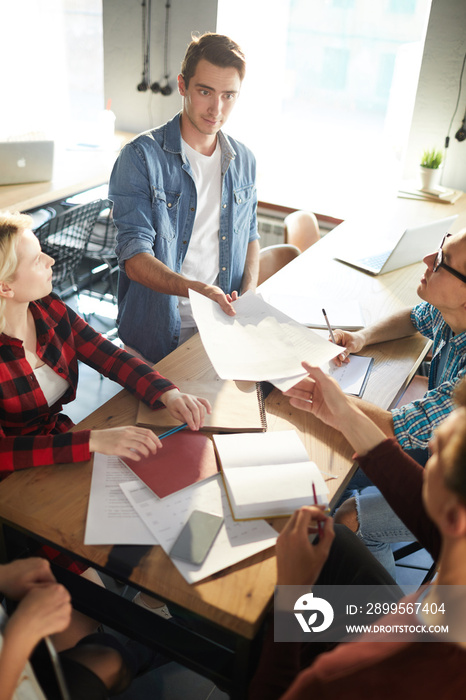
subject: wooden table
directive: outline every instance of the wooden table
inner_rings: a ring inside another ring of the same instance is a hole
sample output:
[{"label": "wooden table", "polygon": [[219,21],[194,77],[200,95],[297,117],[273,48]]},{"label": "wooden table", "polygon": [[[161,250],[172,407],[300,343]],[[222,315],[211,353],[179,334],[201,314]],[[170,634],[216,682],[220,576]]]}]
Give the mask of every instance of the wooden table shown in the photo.
[{"label": "wooden table", "polygon": [[[172,612],[184,615],[189,611],[196,631],[161,619],[124,600],[106,592],[59,568],[55,573],[71,592],[76,607],[113,628],[160,649],[179,662],[211,678],[213,682],[228,690],[233,698],[243,699],[257,635],[272,598],[275,582],[275,559],[273,549],[269,549],[194,585],[187,584],[160,546],[137,548],[83,545],[93,461],[85,463],[45,467],[16,472],[0,483],[0,520],[8,546],[8,559],[16,552],[11,543],[10,527],[51,545],[117,578],[168,601]],[[294,428],[301,437],[312,458],[325,470],[341,476],[326,481],[333,501],[339,496],[353,471],[352,450],[340,433],[328,428],[311,416],[293,409],[281,393],[275,389],[265,401],[268,429],[279,430]],[[391,356],[391,372],[385,373],[383,361],[375,363],[368,388],[374,393],[387,382],[402,381],[422,355],[426,343],[420,338],[412,338],[386,350]],[[123,390],[83,421],[75,428],[102,428],[135,423],[138,401]],[[174,352],[187,362],[199,351],[199,335]],[[139,550],[141,558],[133,570],[122,571],[120,567],[130,551]],[[273,523],[279,530],[285,522],[281,519]]]},{"label": "wooden table", "polygon": [[[210,677],[228,690],[233,698],[243,698],[252,644],[256,636],[272,597],[275,580],[275,561],[272,550],[266,551],[194,585],[189,585],[181,576],[159,546],[137,549],[143,556],[132,571],[122,573],[110,555],[116,552],[109,546],[85,546],[83,542],[92,463],[54,466],[15,472],[0,484],[0,512],[3,525],[30,534],[102,570],[117,576],[168,601],[175,612],[197,615],[195,629],[163,620],[105,591],[90,592],[88,587],[97,588],[65,573],[60,576],[72,590],[75,602],[81,609],[142,640],[168,650],[172,657]],[[342,296],[359,299],[369,322],[416,302],[416,289],[423,267],[421,263],[375,278],[338,263],[332,259],[340,243],[338,228],[265,283],[262,288],[278,287],[292,294],[304,288],[318,295],[330,285],[336,300]],[[327,481],[333,501],[338,497],[352,469],[351,449],[341,435],[323,425],[311,416],[293,409],[283,395],[275,389],[266,400],[268,428],[274,431],[294,427],[302,438],[311,456],[323,470],[340,474],[340,479]],[[364,395],[385,409],[390,406],[422,360],[428,344],[419,334],[405,339],[368,348],[366,352],[377,359]],[[126,392],[122,391],[79,424],[79,428],[100,428],[135,423],[137,401]],[[199,349],[199,339],[195,336],[176,352],[180,362],[189,363]],[[465,224],[465,198],[456,230]],[[130,549],[118,548],[123,560]],[[201,641],[198,630],[206,631]]]},{"label": "wooden table", "polygon": [[[115,160],[118,154],[118,150],[83,148],[74,150],[63,148],[58,145],[55,150],[53,173],[52,180],[43,182],[0,186],[0,210],[7,210],[24,212],[44,206],[50,203],[63,200],[76,194],[98,186],[107,183]],[[128,132],[116,132],[116,145],[126,143],[135,135]]]}]

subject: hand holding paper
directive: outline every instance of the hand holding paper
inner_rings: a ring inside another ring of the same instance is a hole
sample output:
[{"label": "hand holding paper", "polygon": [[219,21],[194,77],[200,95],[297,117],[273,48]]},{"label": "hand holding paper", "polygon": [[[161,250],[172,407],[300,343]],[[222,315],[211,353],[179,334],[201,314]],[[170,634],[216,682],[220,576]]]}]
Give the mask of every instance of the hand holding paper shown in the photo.
[{"label": "hand holding paper", "polygon": [[301,363],[302,357],[310,358],[314,364],[321,365],[339,354],[343,348],[330,343],[311,330],[302,326],[264,301],[261,296],[248,292],[234,301],[235,317],[226,316],[216,304],[200,294],[190,291],[190,298],[194,317],[200,333],[202,341],[211,362],[220,377],[226,379],[257,381],[279,379],[293,377],[293,384],[305,375]]}]

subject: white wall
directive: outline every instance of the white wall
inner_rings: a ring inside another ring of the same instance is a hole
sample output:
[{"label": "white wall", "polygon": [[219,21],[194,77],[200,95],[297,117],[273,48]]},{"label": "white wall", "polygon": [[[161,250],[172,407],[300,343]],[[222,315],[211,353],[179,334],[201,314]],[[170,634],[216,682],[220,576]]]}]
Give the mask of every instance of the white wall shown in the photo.
[{"label": "white wall", "polygon": [[[405,163],[405,177],[410,178],[416,177],[419,161],[424,148],[443,147],[458,96],[459,80],[463,59],[466,52],[466,0],[433,0],[413,117]],[[461,124],[466,108],[466,69],[463,78],[463,88],[457,114],[452,125],[442,184],[466,191],[466,141],[458,142],[454,137]]]},{"label": "white wall", "polygon": [[[174,92],[169,96],[137,91],[136,86],[141,82],[143,63],[142,38],[142,13],[141,0],[103,0],[104,58],[104,82],[105,100],[112,99],[112,109],[116,115],[116,128],[137,133],[163,123],[173,116],[181,108],[181,99],[176,88],[176,80],[186,48],[191,39],[191,32],[216,31],[217,0],[173,0],[169,15],[169,67],[171,71],[170,83]],[[151,81],[161,82],[164,74],[164,59],[165,0],[152,0],[151,59]]]}]

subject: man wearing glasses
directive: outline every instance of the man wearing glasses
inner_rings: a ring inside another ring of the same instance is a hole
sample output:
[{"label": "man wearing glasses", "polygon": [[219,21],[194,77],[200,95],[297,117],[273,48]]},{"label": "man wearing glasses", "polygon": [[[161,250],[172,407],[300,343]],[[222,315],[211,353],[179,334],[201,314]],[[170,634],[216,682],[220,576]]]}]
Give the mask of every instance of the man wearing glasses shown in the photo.
[{"label": "man wearing glasses", "polygon": [[[466,230],[456,235],[447,234],[443,239],[438,250],[424,257],[426,268],[416,291],[422,302],[414,307],[399,312],[378,323],[353,333],[340,330],[334,332],[336,342],[345,347],[347,353],[358,353],[364,346],[412,335],[417,332],[433,341],[431,366],[424,397],[388,412],[368,402],[355,398],[359,407],[376,422],[387,435],[396,437],[401,446],[423,465],[427,459],[427,445],[435,428],[454,408],[452,393],[456,384],[466,373]],[[382,564],[395,576],[395,567],[390,543],[409,541],[415,539],[390,508],[380,493],[359,470],[350,485],[356,489],[352,497],[345,501],[336,514],[335,521],[346,525],[359,535]]]}]

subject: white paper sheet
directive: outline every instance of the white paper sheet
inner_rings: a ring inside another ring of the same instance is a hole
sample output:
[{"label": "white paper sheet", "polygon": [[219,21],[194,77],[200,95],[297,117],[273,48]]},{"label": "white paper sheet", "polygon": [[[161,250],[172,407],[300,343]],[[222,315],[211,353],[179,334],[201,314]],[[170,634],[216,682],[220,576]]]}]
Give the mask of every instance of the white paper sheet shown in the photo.
[{"label": "white paper sheet", "polygon": [[[261,495],[257,499],[259,505],[266,504],[265,508],[262,512],[261,516],[270,516],[270,511],[266,514],[267,504],[278,504],[285,499],[303,499],[307,497],[307,502],[300,503],[293,510],[301,506],[313,503],[312,482],[315,486],[318,504],[327,503],[328,488],[316,464],[309,461],[305,463],[289,463],[277,465],[255,466],[248,467],[247,471],[240,468],[227,470],[225,476],[228,482],[230,491],[234,494],[234,502],[239,506],[249,505],[256,500],[250,496],[257,493]],[[280,492],[278,494],[276,484],[282,480]],[[282,482],[284,471],[286,471],[286,482]]]},{"label": "white paper sheet", "polygon": [[291,388],[307,375],[307,372],[303,371],[301,374],[291,377],[275,379],[270,382],[281,391],[284,392]]},{"label": "white paper sheet", "polygon": [[103,455],[95,452],[84,543],[88,545],[129,544],[158,544],[157,540],[144,523],[120,489],[120,482],[134,481],[134,473],[123,464],[118,457]]},{"label": "white paper sheet", "polygon": [[301,295],[292,295],[273,293],[263,295],[266,301],[296,321],[309,327],[327,329],[327,325],[322,313],[322,308],[325,308],[329,321],[333,329],[337,328],[349,330],[357,330],[364,327],[365,323],[360,304],[355,300],[326,301],[324,295],[319,304],[312,298]]},{"label": "white paper sheet", "polygon": [[301,365],[302,360],[306,360],[316,365],[320,366],[340,353],[343,349],[327,341],[311,330],[301,325],[265,302],[261,296],[248,292],[233,303],[237,315],[232,318],[223,312],[217,303],[198,293],[189,291],[193,313],[203,344],[211,362],[220,377],[226,379],[255,381],[280,379],[290,377],[302,377],[306,374]]},{"label": "white paper sheet", "polygon": [[214,543],[202,565],[198,566],[173,558],[173,563],[188,582],[193,583],[205,578],[274,545],[279,534],[263,520],[257,520],[245,522],[235,522],[231,515],[221,476],[219,474],[175,493],[160,500],[155,499],[153,493],[146,487],[146,499],[141,494],[138,503],[133,499],[130,486],[123,482],[120,487],[158,541],[168,555],[179,533],[191,514],[196,509],[224,516],[224,522]]},{"label": "white paper sheet", "polygon": [[283,466],[285,464],[302,462],[308,464],[310,460],[307,450],[297,433],[293,430],[286,430],[282,431],[272,431],[257,433],[249,432],[214,435],[213,439],[222,467],[243,469],[252,465],[263,467],[273,465]]}]

